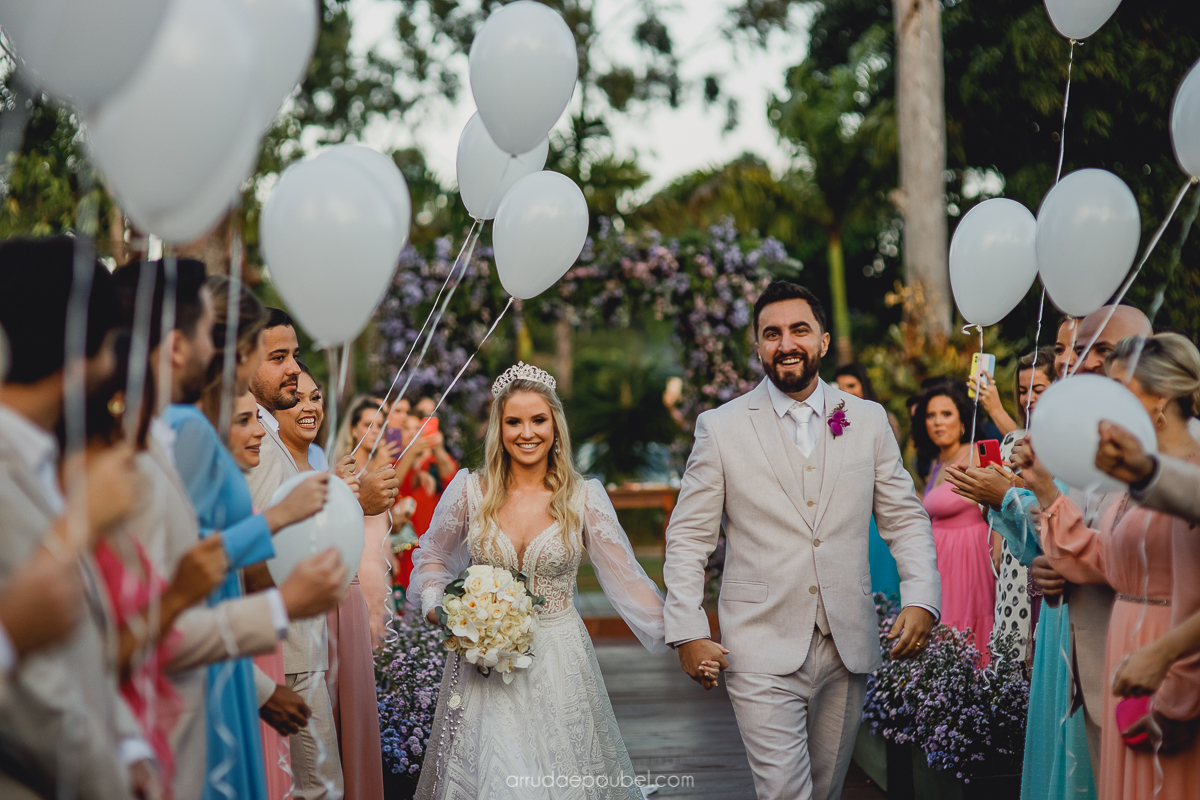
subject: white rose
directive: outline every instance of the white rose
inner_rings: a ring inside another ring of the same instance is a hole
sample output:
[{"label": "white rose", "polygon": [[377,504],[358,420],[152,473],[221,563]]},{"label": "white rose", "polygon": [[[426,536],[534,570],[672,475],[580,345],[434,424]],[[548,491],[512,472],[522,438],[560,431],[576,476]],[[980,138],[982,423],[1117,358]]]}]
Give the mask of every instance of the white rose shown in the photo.
[{"label": "white rose", "polygon": [[487,575],[471,575],[464,581],[464,589],[470,595],[478,597],[490,592],[492,588],[492,583],[491,576]]},{"label": "white rose", "polygon": [[451,596],[446,599],[443,605],[447,614],[453,615],[462,612],[463,606],[462,600],[460,598]]}]

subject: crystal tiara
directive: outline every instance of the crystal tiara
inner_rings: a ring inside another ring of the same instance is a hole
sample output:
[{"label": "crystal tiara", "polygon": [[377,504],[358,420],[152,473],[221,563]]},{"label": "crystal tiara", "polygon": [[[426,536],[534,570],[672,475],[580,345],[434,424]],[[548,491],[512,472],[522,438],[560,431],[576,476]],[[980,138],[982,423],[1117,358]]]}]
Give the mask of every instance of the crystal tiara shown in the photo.
[{"label": "crystal tiara", "polygon": [[518,364],[508,369],[495,380],[491,390],[492,396],[496,397],[511,383],[516,380],[527,380],[543,384],[549,387],[552,391],[556,390],[556,381],[549,373],[535,366],[519,362]]}]

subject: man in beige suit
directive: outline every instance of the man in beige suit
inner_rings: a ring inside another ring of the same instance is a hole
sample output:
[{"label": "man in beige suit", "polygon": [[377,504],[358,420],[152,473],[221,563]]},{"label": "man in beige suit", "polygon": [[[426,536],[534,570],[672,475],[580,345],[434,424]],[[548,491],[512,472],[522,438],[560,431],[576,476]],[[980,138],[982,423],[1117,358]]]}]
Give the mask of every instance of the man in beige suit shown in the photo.
[{"label": "man in beige suit", "polygon": [[[756,347],[768,377],[753,391],[697,418],[695,442],[667,533],[665,631],[686,672],[708,688],[714,683],[700,668],[705,659],[728,663],[728,687],[760,800],[834,799],[840,796],[862,712],[866,674],[882,664],[868,562],[868,529],[872,514],[900,569],[903,609],[892,632],[894,658],[913,657],[924,649],[940,608],[941,593],[930,523],[905,469],[884,408],[825,385],[816,373],[830,342],[823,306],[806,288],[778,280],[765,290],[755,306]],[[703,603],[705,564],[723,528],[728,541],[719,608],[723,647],[712,642]]]},{"label": "man in beige suit", "polygon": [[[303,698],[311,714],[307,727],[290,736],[296,800],[336,800],[344,791],[338,743],[330,696],[325,681],[325,672],[329,669],[328,632],[325,616],[291,622],[283,650],[286,687]],[[269,317],[264,335],[266,358],[251,382],[251,390],[260,405],[260,416],[266,431],[260,450],[260,463],[247,476],[256,507],[266,507],[280,485],[300,471],[279,437],[271,412],[295,406],[296,388],[300,370],[296,360],[300,348],[290,316],[277,309],[268,309]]]},{"label": "man in beige suit", "polygon": [[[312,564],[306,564],[290,576],[284,587],[186,610],[175,622],[176,640],[167,670],[184,706],[169,739],[176,758],[174,792],[175,800],[200,799],[207,779],[206,665],[271,651],[286,632],[290,618],[309,614],[313,600],[321,611],[340,593],[340,574],[313,575]],[[195,403],[203,390],[214,353],[212,331],[214,318],[211,297],[204,285],[207,270],[199,260],[179,259],[176,265],[174,328],[163,336],[159,332],[166,278],[161,262],[152,262],[156,280],[150,315],[148,370],[156,386],[170,379],[170,393],[159,398],[174,403]],[[147,479],[138,506],[127,523],[129,531],[140,540],[160,575],[173,575],[184,555],[201,541],[198,520],[173,458],[174,433],[161,416],[166,407],[157,407],[145,448],[138,456],[138,469]],[[303,710],[300,697],[266,679],[269,689],[260,704],[260,714],[273,726]],[[141,265],[137,261],[115,272],[124,313],[131,319]],[[160,374],[163,347],[167,350],[169,375]]]},{"label": "man in beige suit", "polygon": [[[58,446],[54,433],[63,409],[63,354],[68,300],[74,272],[74,242],[65,236],[47,240],[13,240],[0,245],[0,324],[10,333],[11,365],[0,403],[0,583],[46,549],[59,558],[76,561],[83,586],[83,605],[78,623],[65,641],[21,660],[0,703],[0,798],[66,797],[101,800],[129,798],[133,773],[142,781],[152,775],[146,759],[152,754],[118,694],[115,671],[115,634],[101,581],[87,550],[88,542],[69,542],[47,534],[66,505],[57,478]],[[87,503],[91,535],[100,534],[119,521],[132,504],[136,483],[132,451],[122,448],[104,452],[89,470]],[[110,274],[98,263],[93,266],[91,294],[88,303],[86,374],[89,387],[107,378],[112,369],[111,332],[115,318]]]}]

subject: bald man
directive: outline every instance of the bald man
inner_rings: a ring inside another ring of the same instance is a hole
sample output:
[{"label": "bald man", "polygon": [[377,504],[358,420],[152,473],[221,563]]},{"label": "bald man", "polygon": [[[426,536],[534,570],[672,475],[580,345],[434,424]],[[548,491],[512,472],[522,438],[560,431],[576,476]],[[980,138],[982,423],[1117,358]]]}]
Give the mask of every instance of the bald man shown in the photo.
[{"label": "bald man", "polygon": [[[1104,668],[1108,625],[1115,593],[1109,586],[1098,584],[1078,585],[1070,584],[1064,596],[1068,604],[1074,665],[1073,708],[1083,708],[1093,772],[1097,774],[1100,763],[1099,752],[1104,697],[1109,690]],[[1131,336],[1150,336],[1153,332],[1147,316],[1136,307],[1120,305],[1104,307],[1083,318],[1076,333],[1074,352],[1079,365],[1077,372],[1104,375],[1105,359],[1122,339]],[[1094,524],[1113,501],[1119,499],[1122,493],[1094,494],[1089,498],[1081,491],[1072,489],[1069,496],[1085,513],[1088,524]],[[1043,556],[1034,561],[1034,577],[1039,586],[1048,580],[1051,586],[1062,586],[1062,579],[1051,568]],[[1060,329],[1060,339],[1069,334],[1069,323],[1065,320]],[[1063,359],[1061,366],[1065,373],[1073,364]],[[1056,368],[1061,365],[1056,352]],[[1094,336],[1096,341],[1088,348]]]},{"label": "bald man", "polygon": [[[1077,372],[1103,375],[1105,360],[1121,340],[1130,336],[1150,337],[1153,333],[1150,322],[1143,312],[1133,306],[1120,305],[1104,307],[1085,317],[1080,325],[1075,347],[1076,353],[1081,362]],[[1100,333],[1092,347],[1084,354],[1084,349],[1100,329]]]}]

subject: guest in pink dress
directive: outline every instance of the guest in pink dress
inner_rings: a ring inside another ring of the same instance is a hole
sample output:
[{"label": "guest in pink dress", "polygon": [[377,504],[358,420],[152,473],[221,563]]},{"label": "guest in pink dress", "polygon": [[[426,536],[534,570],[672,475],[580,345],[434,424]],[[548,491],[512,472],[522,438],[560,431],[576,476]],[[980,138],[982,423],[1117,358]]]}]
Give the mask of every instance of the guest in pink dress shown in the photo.
[{"label": "guest in pink dress", "polygon": [[[1075,503],[1058,493],[1046,471],[1031,452],[1021,465],[1027,482],[1046,510],[1042,516],[1042,543],[1052,567],[1074,583],[1107,583],[1118,592],[1108,628],[1105,671],[1112,676],[1130,653],[1164,635],[1173,625],[1200,609],[1200,534],[1181,519],[1139,507],[1127,495],[1111,505],[1100,520],[1100,529],[1087,528]],[[1200,797],[1200,741],[1194,737],[1200,716],[1200,655],[1176,661],[1153,696],[1151,715],[1133,727],[1158,735],[1148,723],[1152,719],[1162,735],[1158,753],[1126,746],[1116,721],[1116,707],[1121,698],[1106,692],[1102,724],[1098,797],[1102,800]],[[1200,354],[1189,340],[1177,334],[1161,334],[1148,339],[1129,385],[1155,422],[1159,452],[1200,465],[1200,445],[1188,434],[1187,421],[1200,410]],[[1137,339],[1124,339],[1107,359],[1109,377],[1124,378]]]},{"label": "guest in pink dress", "polygon": [[[369,571],[372,576],[386,571],[381,549],[372,558],[365,548],[363,559],[340,605],[328,614],[330,668],[326,674],[340,750],[346,800],[383,800],[383,763],[374,668],[372,631],[363,589],[370,582],[359,580]],[[297,391],[299,402],[291,409],[276,412],[280,438],[302,472],[311,469],[309,458],[310,449],[324,420],[323,396],[321,390],[305,366],[301,365]],[[385,518],[382,532],[376,533],[375,547],[380,549],[387,525]],[[372,517],[368,517],[365,532],[369,544],[372,537]],[[369,452],[365,444],[360,453]]]},{"label": "guest in pink dress", "polygon": [[960,630],[971,630],[985,666],[990,660],[988,648],[994,621],[996,579],[993,569],[993,536],[979,506],[955,493],[947,478],[947,465],[973,466],[970,429],[973,409],[962,383],[948,381],[928,388],[916,405],[912,434],[918,450],[935,461],[924,495],[924,505],[931,519],[942,590],[941,622]]}]

